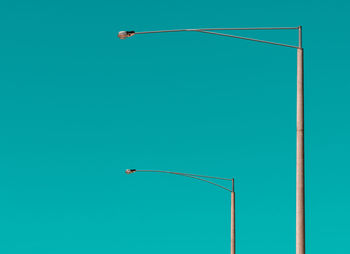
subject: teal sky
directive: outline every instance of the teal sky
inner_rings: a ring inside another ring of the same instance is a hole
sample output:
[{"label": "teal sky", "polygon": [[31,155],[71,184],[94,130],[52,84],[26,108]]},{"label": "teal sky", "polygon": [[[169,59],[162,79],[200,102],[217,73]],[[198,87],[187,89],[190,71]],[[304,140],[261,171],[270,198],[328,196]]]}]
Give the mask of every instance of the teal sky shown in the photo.
[{"label": "teal sky", "polygon": [[[295,198],[296,50],[204,34],[188,33],[141,35],[122,41],[116,38],[118,30],[150,30],[205,27],[246,27],[303,26],[305,59],[306,220],[307,254],[350,253],[349,153],[350,135],[349,20],[350,2],[344,0],[300,1],[230,1],[226,0],[212,1],[183,0],[173,1],[75,1],[30,1],[2,0],[0,7],[1,34],[0,51],[0,254],[100,253],[137,254],[141,253],[160,254],[220,254],[229,254],[230,193],[201,182],[177,176],[142,173],[128,176],[123,173],[126,168],[159,169],[235,178],[237,202],[237,254],[273,253],[295,254]],[[297,31],[246,32],[233,34],[291,44],[297,44]]]}]

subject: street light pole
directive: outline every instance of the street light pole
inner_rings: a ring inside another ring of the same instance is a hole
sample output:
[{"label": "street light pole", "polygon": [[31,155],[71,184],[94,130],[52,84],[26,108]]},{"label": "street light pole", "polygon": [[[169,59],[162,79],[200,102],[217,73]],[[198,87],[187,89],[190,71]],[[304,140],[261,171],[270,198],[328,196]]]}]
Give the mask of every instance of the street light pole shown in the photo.
[{"label": "street light pole", "polygon": [[[167,33],[170,32],[198,32],[228,37],[269,44],[297,49],[297,108],[296,113],[297,117],[296,136],[296,209],[296,254],[305,254],[305,191],[304,178],[305,180],[304,171],[304,72],[303,70],[304,66],[302,40],[302,27],[283,27],[261,28],[211,28],[189,29],[164,30],[156,31],[137,32],[133,31],[122,31],[117,34],[120,39],[125,39],[134,35],[139,34]],[[216,31],[234,31],[236,30],[298,30],[299,34],[299,45],[297,46],[279,43],[234,35],[215,32]],[[233,225],[231,235],[231,254],[235,252],[234,248],[235,234]],[[232,210],[234,211],[234,192],[232,188]],[[231,216],[233,219],[234,224],[234,213]]]},{"label": "street light pole", "polygon": [[[226,178],[207,176],[194,174],[184,173],[175,172],[171,171],[155,170],[144,170],[128,169],[124,172],[127,174],[131,174],[137,172],[145,172],[160,173],[164,173],[183,176],[188,177],[202,181],[203,181],[221,188],[227,191],[231,192],[231,254],[235,254],[235,203],[234,182],[234,178],[230,179]],[[220,180],[231,181],[232,185],[231,189],[225,187],[221,185],[208,180],[203,178],[215,179]]]},{"label": "street light pole", "polygon": [[296,254],[305,254],[305,205],[304,166],[304,82],[303,59],[302,36],[302,29],[300,25],[299,30],[299,47],[297,50],[297,131],[297,145],[296,166],[297,170],[296,175]]},{"label": "street light pole", "polygon": [[232,183],[231,200],[231,254],[235,254],[235,249],[236,245],[235,240],[235,200],[234,183],[234,179],[232,179]]}]

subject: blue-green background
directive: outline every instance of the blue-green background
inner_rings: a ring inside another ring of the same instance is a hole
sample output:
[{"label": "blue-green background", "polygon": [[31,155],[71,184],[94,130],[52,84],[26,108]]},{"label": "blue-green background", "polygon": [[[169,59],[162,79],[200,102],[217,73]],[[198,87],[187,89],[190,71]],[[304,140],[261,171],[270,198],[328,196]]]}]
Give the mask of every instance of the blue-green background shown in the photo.
[{"label": "blue-green background", "polygon": [[[350,134],[349,103],[349,15],[350,3],[344,0],[298,1],[200,1],[196,0],[162,1],[107,1],[30,1],[2,0],[0,8],[1,33],[0,52],[0,254],[99,253],[139,254],[182,253],[229,253],[229,193],[204,183],[176,176],[144,173],[127,176],[122,172],[127,168],[161,169],[236,178],[237,214],[237,254],[274,253],[295,254],[295,186],[296,50],[292,49],[197,33],[160,34],[137,36],[124,41],[116,40],[118,30],[149,30],[208,27],[303,26],[305,54],[306,227],[307,253],[350,253],[349,153]],[[235,32],[234,34],[292,44],[297,44],[297,31],[277,31],[251,32]]]}]

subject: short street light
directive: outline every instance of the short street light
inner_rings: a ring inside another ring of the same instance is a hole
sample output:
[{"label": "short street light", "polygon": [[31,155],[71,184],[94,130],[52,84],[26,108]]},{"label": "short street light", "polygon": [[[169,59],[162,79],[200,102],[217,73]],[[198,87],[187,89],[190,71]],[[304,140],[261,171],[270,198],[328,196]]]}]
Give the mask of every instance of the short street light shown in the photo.
[{"label": "short street light", "polygon": [[[127,174],[131,174],[137,172],[146,172],[159,173],[163,173],[177,175],[183,176],[195,179],[206,182],[210,184],[214,185],[231,193],[231,254],[235,254],[235,200],[234,183],[234,179],[225,178],[208,176],[193,174],[183,173],[170,171],[154,170],[144,170],[128,169],[124,172]],[[230,181],[232,185],[231,189],[225,187],[221,185],[208,180],[207,179],[213,179],[219,180]],[[208,178],[206,179],[202,179],[204,178]]]}]

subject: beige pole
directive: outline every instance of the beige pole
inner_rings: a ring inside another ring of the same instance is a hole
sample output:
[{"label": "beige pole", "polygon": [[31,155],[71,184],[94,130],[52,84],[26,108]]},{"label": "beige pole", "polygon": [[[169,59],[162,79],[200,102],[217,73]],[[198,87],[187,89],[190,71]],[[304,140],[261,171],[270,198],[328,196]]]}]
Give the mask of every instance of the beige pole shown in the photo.
[{"label": "beige pole", "polygon": [[235,200],[234,183],[234,179],[232,179],[232,183],[231,200],[231,254],[235,254]]},{"label": "beige pole", "polygon": [[296,164],[296,254],[305,254],[305,198],[304,175],[304,89],[303,82],[304,84],[303,67],[303,50],[301,40],[301,27],[299,27],[299,47],[297,50],[297,141]]}]

